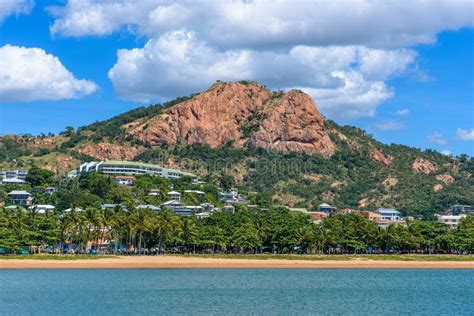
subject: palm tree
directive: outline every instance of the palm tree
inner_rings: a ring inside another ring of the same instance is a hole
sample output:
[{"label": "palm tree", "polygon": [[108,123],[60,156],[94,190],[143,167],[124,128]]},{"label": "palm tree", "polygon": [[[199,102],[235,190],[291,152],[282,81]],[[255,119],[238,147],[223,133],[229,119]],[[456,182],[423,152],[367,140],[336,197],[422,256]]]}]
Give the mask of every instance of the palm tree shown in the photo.
[{"label": "palm tree", "polygon": [[90,242],[91,242],[91,246],[92,248],[93,240],[97,240],[99,231],[98,230],[100,227],[100,220],[99,213],[97,209],[92,207],[89,207],[85,209],[83,214],[84,224],[86,231],[86,244]]},{"label": "palm tree", "polygon": [[298,244],[301,246],[304,253],[307,253],[308,249],[310,249],[313,247],[315,240],[315,235],[313,230],[310,226],[306,226],[304,227],[300,227],[298,231]]},{"label": "palm tree", "polygon": [[189,246],[191,243],[194,247],[196,243],[196,238],[198,235],[198,228],[195,221],[194,217],[184,217],[181,221],[180,229],[179,232],[179,236],[183,242],[187,251],[189,251]]},{"label": "palm tree", "polygon": [[163,209],[159,214],[157,218],[156,223],[155,229],[157,230],[160,242],[160,248],[166,250],[167,243],[171,240],[172,234],[180,225],[180,220],[178,216],[172,211],[168,209]]},{"label": "palm tree", "polygon": [[132,214],[131,218],[134,225],[134,231],[138,233],[138,250],[141,255],[142,252],[142,244],[143,236],[144,232],[149,231],[152,229],[151,217],[151,213],[149,208],[139,208],[141,209],[136,209]]}]

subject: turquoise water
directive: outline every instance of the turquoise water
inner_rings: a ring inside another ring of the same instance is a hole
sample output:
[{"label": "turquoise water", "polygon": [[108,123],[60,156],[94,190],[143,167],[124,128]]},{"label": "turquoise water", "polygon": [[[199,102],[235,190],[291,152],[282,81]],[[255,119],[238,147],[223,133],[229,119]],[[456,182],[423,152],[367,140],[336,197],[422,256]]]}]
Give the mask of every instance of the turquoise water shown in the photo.
[{"label": "turquoise water", "polygon": [[193,315],[206,314],[221,315],[225,314],[292,315],[341,315],[474,315],[474,270],[387,270],[383,269],[367,270],[346,269],[296,270],[279,269],[167,270],[130,269],[126,270],[0,270],[0,315],[18,315],[30,314],[39,315],[85,315],[178,314]]}]

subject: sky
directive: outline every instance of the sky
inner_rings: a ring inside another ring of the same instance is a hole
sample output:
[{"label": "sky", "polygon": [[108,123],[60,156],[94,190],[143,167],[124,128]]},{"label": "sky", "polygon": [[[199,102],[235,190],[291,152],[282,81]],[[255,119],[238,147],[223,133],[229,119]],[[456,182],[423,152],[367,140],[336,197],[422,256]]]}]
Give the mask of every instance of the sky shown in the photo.
[{"label": "sky", "polygon": [[158,103],[205,89],[217,80],[230,81],[255,80],[274,90],[300,89],[310,94],[323,114],[338,123],[353,125],[366,130],[377,139],[386,143],[397,143],[424,149],[430,148],[448,154],[474,154],[474,1],[373,1],[363,0],[324,2],[235,1],[181,2],[146,0],[95,1],[91,0],[38,1],[24,0],[0,0],[0,134],[23,133],[57,133],[67,126],[77,127],[108,118],[136,107]]}]

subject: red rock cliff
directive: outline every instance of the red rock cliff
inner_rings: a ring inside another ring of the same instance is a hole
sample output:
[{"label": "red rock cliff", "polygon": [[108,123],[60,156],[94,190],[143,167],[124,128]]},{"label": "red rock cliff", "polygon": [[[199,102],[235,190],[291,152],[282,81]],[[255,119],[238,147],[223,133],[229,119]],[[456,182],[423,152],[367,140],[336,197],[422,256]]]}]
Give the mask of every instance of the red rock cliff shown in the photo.
[{"label": "red rock cliff", "polygon": [[323,116],[319,113],[311,97],[299,91],[290,91],[284,94],[276,94],[257,83],[246,84],[238,83],[216,83],[207,90],[189,100],[165,110],[160,114],[144,122],[139,122],[126,126],[128,132],[136,138],[154,145],[163,143],[172,144],[183,143],[187,144],[204,143],[214,148],[224,145],[227,141],[232,141],[238,147],[250,144],[262,148],[283,152],[296,151],[310,154],[317,153],[329,158],[335,151],[336,147],[328,135],[328,128],[325,124]]}]

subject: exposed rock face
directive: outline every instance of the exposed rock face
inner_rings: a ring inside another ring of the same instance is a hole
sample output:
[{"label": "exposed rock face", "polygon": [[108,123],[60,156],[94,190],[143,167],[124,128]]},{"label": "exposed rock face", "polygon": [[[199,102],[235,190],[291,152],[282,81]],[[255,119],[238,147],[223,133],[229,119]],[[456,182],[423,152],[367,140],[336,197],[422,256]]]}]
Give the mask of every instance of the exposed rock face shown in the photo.
[{"label": "exposed rock face", "polygon": [[437,192],[443,189],[443,185],[439,184],[435,184],[433,187],[433,191],[436,192]]},{"label": "exposed rock face", "polygon": [[258,131],[251,136],[251,141],[255,146],[280,152],[304,152],[308,154],[319,153],[326,157],[330,157],[335,151],[335,146],[328,135],[323,116],[317,110],[312,98],[302,92],[294,91],[290,91],[280,98],[270,101],[268,105],[260,111],[266,119],[263,120]]},{"label": "exposed rock face", "polygon": [[413,162],[412,167],[416,172],[427,174],[430,174],[436,171],[437,169],[431,162],[425,159],[421,158],[418,158]]},{"label": "exposed rock face", "polygon": [[443,182],[447,185],[454,183],[455,180],[451,175],[447,174],[436,175],[436,179]]},{"label": "exposed rock face", "polygon": [[80,153],[90,156],[98,160],[131,160],[138,154],[143,151],[141,148],[133,147],[126,147],[114,144],[108,143],[102,142],[104,143],[92,144],[88,144],[82,147],[75,149]]},{"label": "exposed rock face", "polygon": [[371,159],[384,165],[388,167],[389,166],[393,163],[392,162],[393,158],[390,156],[385,154],[378,150],[373,150],[370,155]]},{"label": "exposed rock face", "polygon": [[310,154],[319,153],[327,157],[331,156],[335,151],[335,146],[328,135],[328,129],[325,124],[323,116],[319,113],[311,97],[301,92],[291,91],[285,94],[275,94],[261,85],[256,83],[247,84],[235,83],[217,83],[201,94],[189,100],[169,108],[162,113],[147,121],[128,125],[128,132],[136,138],[154,145],[165,143],[170,144],[183,143],[187,144],[204,143],[214,148],[219,147],[230,141],[237,147],[251,144],[258,147],[281,152],[297,151]]}]

